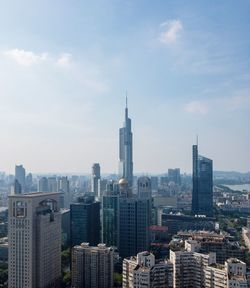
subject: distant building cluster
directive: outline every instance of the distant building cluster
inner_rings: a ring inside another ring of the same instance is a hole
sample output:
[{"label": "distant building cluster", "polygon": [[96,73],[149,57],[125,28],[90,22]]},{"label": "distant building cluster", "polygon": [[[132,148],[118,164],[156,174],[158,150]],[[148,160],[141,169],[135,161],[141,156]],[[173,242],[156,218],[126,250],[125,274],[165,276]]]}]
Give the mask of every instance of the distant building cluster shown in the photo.
[{"label": "distant building cluster", "polygon": [[[168,169],[167,174],[154,176],[142,175],[136,177],[133,173],[133,136],[131,128],[131,120],[128,116],[128,108],[126,104],[124,125],[119,131],[119,174],[102,177],[100,163],[93,163],[91,175],[86,176],[66,175],[27,175],[23,165],[16,165],[15,176],[3,183],[4,190],[12,183],[8,199],[8,209],[0,210],[0,263],[8,263],[8,288],[36,288],[69,287],[106,288],[117,287],[130,288],[134,287],[177,288],[214,287],[218,288],[239,287],[247,287],[247,270],[245,262],[245,249],[227,235],[219,233],[219,229],[213,214],[213,200],[217,206],[221,202],[220,191],[216,191],[216,199],[213,198],[213,161],[198,154],[198,145],[193,145],[193,176],[181,175],[180,168]],[[71,284],[62,287],[62,264],[61,247],[65,250],[69,249],[70,260],[63,273],[67,274],[70,270]],[[245,242],[249,241],[249,227],[242,231]],[[117,274],[122,275],[122,281],[114,286]],[[7,197],[1,197],[1,201],[7,203]],[[235,201],[249,200],[236,198]],[[222,205],[226,209],[227,202]]]}]

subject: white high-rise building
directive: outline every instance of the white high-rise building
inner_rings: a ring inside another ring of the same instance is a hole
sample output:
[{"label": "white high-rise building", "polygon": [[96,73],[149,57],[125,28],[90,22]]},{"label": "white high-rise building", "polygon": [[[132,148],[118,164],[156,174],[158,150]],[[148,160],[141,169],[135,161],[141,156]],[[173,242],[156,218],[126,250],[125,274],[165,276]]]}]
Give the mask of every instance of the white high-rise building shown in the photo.
[{"label": "white high-rise building", "polygon": [[123,261],[123,288],[135,288],[146,287],[168,288],[172,287],[172,263],[166,261],[159,263],[155,264],[155,256],[149,252],[145,251],[145,252],[138,253],[136,257],[125,258]]},{"label": "white high-rise building", "polygon": [[73,247],[72,252],[72,288],[80,288],[84,287],[91,288],[109,288],[113,287],[113,270],[114,252],[112,248],[108,248],[105,244],[99,244],[96,246],[89,246],[89,243],[82,243],[81,245]]},{"label": "white high-rise building", "polygon": [[61,269],[61,215],[59,211],[59,193],[41,193],[33,193],[9,196],[8,232],[9,244],[9,253],[8,266],[9,271],[8,288],[37,288],[60,287]]}]

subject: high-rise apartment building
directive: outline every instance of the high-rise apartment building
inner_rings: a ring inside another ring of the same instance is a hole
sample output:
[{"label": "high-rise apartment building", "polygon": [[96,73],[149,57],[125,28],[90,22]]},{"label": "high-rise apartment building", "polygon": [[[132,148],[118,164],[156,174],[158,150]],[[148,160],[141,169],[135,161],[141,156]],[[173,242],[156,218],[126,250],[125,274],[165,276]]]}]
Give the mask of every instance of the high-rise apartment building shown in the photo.
[{"label": "high-rise apartment building", "polygon": [[186,251],[174,251],[170,250],[170,260],[173,264],[173,288],[180,288],[184,287],[191,288],[198,288],[202,287],[207,288],[229,288],[238,287],[245,288],[247,287],[246,270],[246,264],[243,262],[235,258],[230,258],[225,261],[225,265],[219,264],[216,261],[216,253],[203,254],[195,252],[198,244],[196,241],[190,240],[185,242]]},{"label": "high-rise apartment building", "polygon": [[147,287],[152,288],[150,287],[161,288],[168,288],[173,287],[172,284],[172,263],[167,261],[155,263],[155,256],[147,251],[138,253],[136,257],[133,256],[129,258],[125,258],[123,261],[123,288]]},{"label": "high-rise apartment building", "polygon": [[198,145],[193,145],[193,182],[192,205],[192,213],[195,215],[201,215],[212,216],[213,212],[213,162],[209,159],[198,154]]},{"label": "high-rise apartment building", "polygon": [[181,288],[185,287],[190,288],[197,288],[204,287],[204,282],[205,276],[204,267],[216,263],[216,253],[204,254],[194,252],[184,251],[174,251],[170,250],[170,260],[173,264],[173,288]]},{"label": "high-rise apartment building", "polygon": [[113,287],[113,267],[114,253],[112,248],[108,248],[105,244],[100,244],[94,247],[90,247],[88,243],[81,243],[83,244],[73,247],[72,252],[72,288],[83,288],[81,287],[90,288],[109,288]]},{"label": "high-rise apartment building", "polygon": [[71,247],[76,246],[74,245],[79,245],[84,242],[87,242],[94,246],[101,242],[100,235],[101,237],[100,212],[100,202],[96,202],[93,196],[86,196],[78,198],[78,203],[74,203],[70,205],[70,227]]},{"label": "high-rise apartment building", "polygon": [[98,182],[101,178],[100,167],[99,163],[94,163],[92,167],[91,182],[91,192],[93,192],[96,198],[97,196],[98,198]]},{"label": "high-rise apartment building", "polygon": [[129,186],[132,187],[133,185],[133,154],[132,139],[131,124],[131,120],[128,116],[128,111],[127,104],[126,102],[125,114],[125,118],[124,125],[119,131],[119,174],[120,178],[125,178],[128,182]]},{"label": "high-rise apartment building", "polygon": [[[20,184],[21,192],[21,193],[25,193],[25,179],[26,179],[25,175],[26,173],[24,167],[21,165],[16,165],[15,168],[15,180]],[[17,190],[19,191],[15,191],[15,193],[19,193],[20,191],[20,189]]]},{"label": "high-rise apartment building", "polygon": [[9,254],[8,265],[9,273],[8,288],[29,288],[34,287],[39,288],[60,287],[61,269],[61,216],[58,203],[59,197],[58,193],[37,193],[33,193],[9,196],[8,234],[9,242]]},{"label": "high-rise apartment building", "polygon": [[204,270],[204,282],[203,287],[208,288],[212,287],[219,288],[245,288],[249,287],[247,283],[246,272],[246,264],[243,262],[235,258],[229,258],[229,259],[225,261],[225,265],[219,265],[217,264],[205,267]]}]

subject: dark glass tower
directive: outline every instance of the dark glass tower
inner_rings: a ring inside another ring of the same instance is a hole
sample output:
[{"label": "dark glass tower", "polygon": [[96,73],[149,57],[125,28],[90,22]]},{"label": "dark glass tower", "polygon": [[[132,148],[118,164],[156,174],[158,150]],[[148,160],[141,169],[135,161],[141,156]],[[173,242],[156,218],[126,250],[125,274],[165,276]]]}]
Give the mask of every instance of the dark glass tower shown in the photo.
[{"label": "dark glass tower", "polygon": [[126,100],[125,117],[124,125],[123,127],[119,129],[119,172],[120,178],[125,178],[128,182],[129,186],[132,187],[133,183],[133,159],[132,142],[131,121],[130,117],[129,119],[128,117],[128,113],[127,102]]},{"label": "dark glass tower", "polygon": [[101,229],[100,220],[100,202],[94,202],[94,196],[86,196],[78,198],[78,203],[70,204],[70,225],[71,243],[71,247],[76,246],[74,245],[79,245],[84,242],[88,242],[91,246],[95,246],[101,242],[100,235],[100,227]]},{"label": "dark glass tower", "polygon": [[103,196],[102,197],[102,242],[106,244],[108,247],[113,246],[118,247],[118,243],[119,223],[119,189],[116,188],[116,183],[112,182],[110,182],[107,186]]},{"label": "dark glass tower", "polygon": [[142,193],[141,194],[142,197],[138,197],[125,192],[128,188],[128,184],[123,179],[119,181],[120,187],[119,210],[119,243],[118,247],[119,251],[119,255],[123,258],[135,255],[139,252],[148,250],[149,242],[149,229],[151,222],[151,198]]},{"label": "dark glass tower", "polygon": [[193,182],[192,205],[192,213],[195,215],[201,215],[212,216],[213,212],[213,162],[209,159],[198,154],[198,145],[193,145]]}]

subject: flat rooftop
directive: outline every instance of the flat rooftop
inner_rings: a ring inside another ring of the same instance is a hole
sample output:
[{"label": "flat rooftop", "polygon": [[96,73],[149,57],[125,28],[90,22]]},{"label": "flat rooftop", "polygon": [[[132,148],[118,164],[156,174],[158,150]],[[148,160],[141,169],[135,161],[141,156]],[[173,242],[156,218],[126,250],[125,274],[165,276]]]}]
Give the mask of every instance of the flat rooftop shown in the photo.
[{"label": "flat rooftop", "polygon": [[32,193],[19,194],[9,195],[10,198],[31,198],[45,196],[52,196],[61,194],[63,193],[57,192],[30,192]]}]

